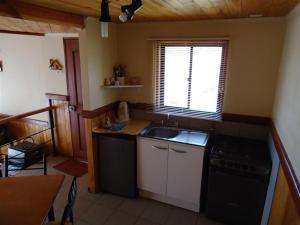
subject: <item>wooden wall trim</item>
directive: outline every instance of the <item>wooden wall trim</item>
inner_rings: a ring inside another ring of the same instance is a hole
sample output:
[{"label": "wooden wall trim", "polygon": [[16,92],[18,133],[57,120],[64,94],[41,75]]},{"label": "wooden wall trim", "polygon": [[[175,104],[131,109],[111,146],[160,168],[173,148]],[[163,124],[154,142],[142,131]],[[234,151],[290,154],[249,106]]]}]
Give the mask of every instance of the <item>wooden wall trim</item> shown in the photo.
[{"label": "wooden wall trim", "polygon": [[46,107],[41,109],[40,109],[24,113],[20,114],[7,117],[4,117],[6,118],[0,120],[0,125],[3,124],[7,123],[14,120],[23,119],[29,119],[25,117],[27,117],[38,114],[46,112],[48,112],[48,111],[53,109],[53,107]]},{"label": "wooden wall trim", "polygon": [[0,125],[10,121],[13,120],[19,121],[23,121],[27,123],[33,124],[38,126],[49,127],[49,125],[48,121],[44,121],[30,118],[23,118],[25,117],[40,113],[42,113],[47,111],[52,108],[51,107],[47,107],[45,108],[33,111],[28,113],[24,113],[19,115],[14,116],[0,113],[0,119],[1,117]]},{"label": "wooden wall trim", "polygon": [[222,117],[223,117],[222,121],[229,121],[234,122],[245,123],[261,125],[265,125],[269,126],[271,123],[271,118],[265,117],[255,116],[247,115],[235,114],[227,113],[223,113]]},{"label": "wooden wall trim", "polygon": [[300,213],[300,183],[297,177],[290,160],[285,148],[281,140],[277,130],[273,121],[271,123],[271,134],[278,154],[280,161],[282,167],[289,187],[290,191],[295,202],[295,204],[298,209],[299,215]]},{"label": "wooden wall trim", "polygon": [[13,34],[21,35],[25,35],[40,36],[45,36],[45,34],[43,33],[27,32],[13,31],[4,30],[0,30],[0,33]]},{"label": "wooden wall trim", "polygon": [[112,103],[111,103],[98,108],[94,110],[88,111],[90,110],[83,110],[80,114],[83,118],[90,119],[94,118],[108,111],[116,109],[119,102],[117,101]]},{"label": "wooden wall trim", "polygon": [[[23,119],[19,119],[16,121],[21,121],[35,125],[44,127],[48,127],[49,125],[48,121],[44,121],[35,119],[27,118],[21,118]],[[3,114],[0,113],[0,119],[5,119],[3,118],[11,117],[11,115]]]},{"label": "wooden wall trim", "polygon": [[152,104],[144,103],[129,103],[129,107],[133,109],[140,110],[144,110],[146,111],[147,109],[152,107]]},{"label": "wooden wall trim", "polygon": [[69,101],[69,96],[67,95],[55,94],[51,93],[47,93],[45,94],[46,96],[49,100],[64,101]]},{"label": "wooden wall trim", "polygon": [[[261,125],[265,125],[269,126],[271,123],[271,118],[267,117],[254,116],[248,115],[235,114],[229,113],[223,113],[222,116],[222,121],[228,121],[232,122],[245,123]],[[146,110],[150,108],[151,108],[152,105],[148,103],[129,103],[131,109],[142,110]]]}]

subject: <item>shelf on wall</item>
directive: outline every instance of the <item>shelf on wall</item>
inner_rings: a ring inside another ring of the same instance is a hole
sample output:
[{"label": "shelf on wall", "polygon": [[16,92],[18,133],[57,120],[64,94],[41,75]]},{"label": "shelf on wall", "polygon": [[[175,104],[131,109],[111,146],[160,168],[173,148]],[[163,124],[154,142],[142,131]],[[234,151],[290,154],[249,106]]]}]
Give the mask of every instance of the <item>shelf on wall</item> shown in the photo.
[{"label": "shelf on wall", "polygon": [[140,88],[144,86],[145,85],[120,85],[116,86],[118,85],[105,86],[105,85],[102,87],[107,88],[113,89],[122,88]]}]

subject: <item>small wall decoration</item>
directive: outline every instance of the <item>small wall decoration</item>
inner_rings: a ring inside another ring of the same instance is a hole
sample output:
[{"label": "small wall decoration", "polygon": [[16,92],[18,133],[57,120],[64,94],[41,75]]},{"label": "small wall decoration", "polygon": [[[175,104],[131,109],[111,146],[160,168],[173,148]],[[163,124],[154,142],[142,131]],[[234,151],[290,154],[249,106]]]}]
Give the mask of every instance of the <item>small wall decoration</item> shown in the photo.
[{"label": "small wall decoration", "polygon": [[3,72],[3,64],[1,59],[0,62],[0,72]]},{"label": "small wall decoration", "polygon": [[63,66],[58,59],[50,59],[49,62],[50,63],[49,68],[52,70],[56,70],[61,71],[63,70]]},{"label": "small wall decoration", "polygon": [[113,71],[116,81],[120,82],[119,83],[119,85],[124,85],[125,83],[126,70],[126,66],[121,64],[118,64],[114,66]]}]

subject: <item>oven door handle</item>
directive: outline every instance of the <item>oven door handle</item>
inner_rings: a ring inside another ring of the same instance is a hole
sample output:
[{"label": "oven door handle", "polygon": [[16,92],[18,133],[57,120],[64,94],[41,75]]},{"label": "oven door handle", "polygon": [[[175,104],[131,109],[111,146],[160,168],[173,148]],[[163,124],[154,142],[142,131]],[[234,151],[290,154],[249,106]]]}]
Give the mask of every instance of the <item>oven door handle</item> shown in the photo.
[{"label": "oven door handle", "polygon": [[220,171],[220,168],[215,168],[210,172],[212,172],[216,175],[230,177],[230,176],[241,177],[245,179],[246,179],[259,182],[262,178],[263,180],[265,176],[256,175],[252,175],[252,173],[249,177],[249,174],[243,173],[238,171],[234,171],[233,169],[233,172],[227,171],[229,172],[225,171]]}]

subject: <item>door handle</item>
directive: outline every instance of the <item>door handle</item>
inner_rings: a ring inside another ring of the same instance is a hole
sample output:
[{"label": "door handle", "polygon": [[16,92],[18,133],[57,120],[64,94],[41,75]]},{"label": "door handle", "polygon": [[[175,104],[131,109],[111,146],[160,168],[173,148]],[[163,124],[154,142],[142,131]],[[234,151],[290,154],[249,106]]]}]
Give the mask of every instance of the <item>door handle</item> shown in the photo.
[{"label": "door handle", "polygon": [[170,148],[171,151],[182,154],[188,153],[187,152],[182,150],[178,150]]},{"label": "door handle", "polygon": [[76,112],[76,108],[77,109],[75,105],[69,105],[68,107],[68,111],[71,112]]},{"label": "door handle", "polygon": [[165,150],[163,151],[168,150],[168,148],[155,146],[153,146],[151,147],[157,150]]}]

